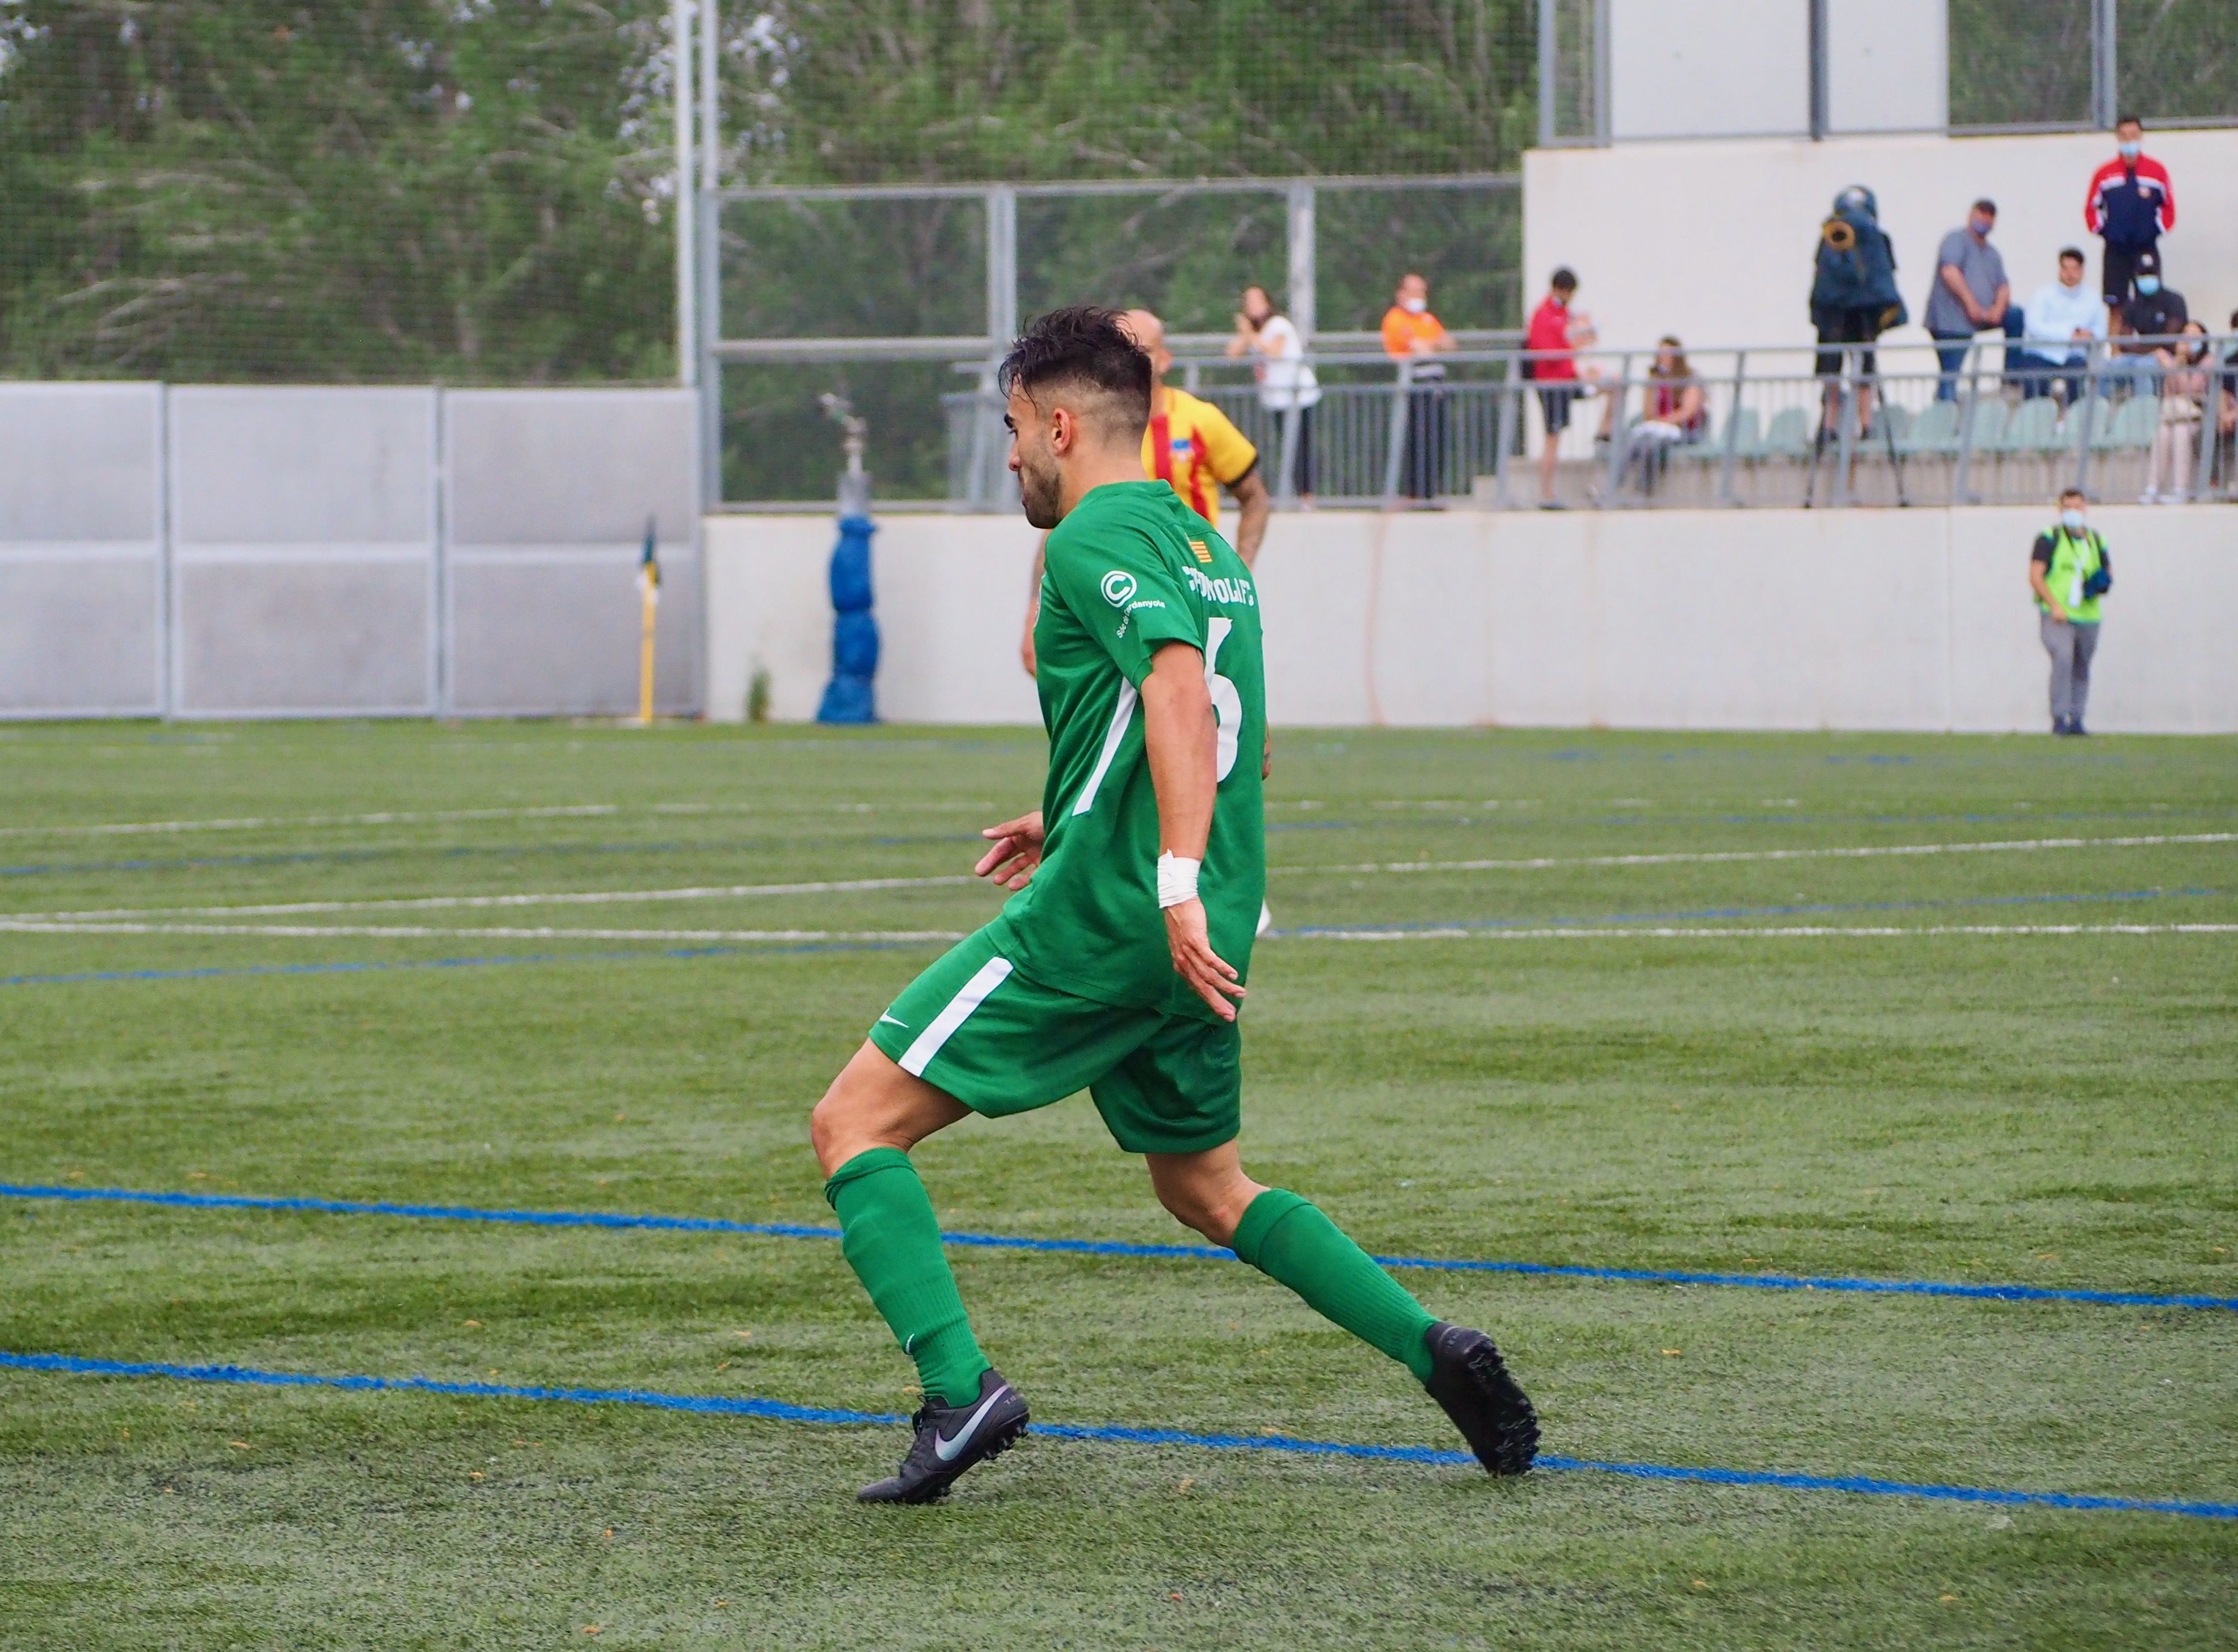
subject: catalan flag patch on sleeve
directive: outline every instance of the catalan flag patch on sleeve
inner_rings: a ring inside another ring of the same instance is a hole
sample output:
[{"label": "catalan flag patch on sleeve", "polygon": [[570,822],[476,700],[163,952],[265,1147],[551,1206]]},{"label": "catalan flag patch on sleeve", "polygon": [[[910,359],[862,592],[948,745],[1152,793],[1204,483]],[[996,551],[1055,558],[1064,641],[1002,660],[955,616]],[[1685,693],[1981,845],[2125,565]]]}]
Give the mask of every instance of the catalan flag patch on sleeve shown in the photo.
[{"label": "catalan flag patch on sleeve", "polygon": [[1189,541],[1190,547],[1200,563],[1210,565],[1214,559],[1205,541],[1191,538]]}]

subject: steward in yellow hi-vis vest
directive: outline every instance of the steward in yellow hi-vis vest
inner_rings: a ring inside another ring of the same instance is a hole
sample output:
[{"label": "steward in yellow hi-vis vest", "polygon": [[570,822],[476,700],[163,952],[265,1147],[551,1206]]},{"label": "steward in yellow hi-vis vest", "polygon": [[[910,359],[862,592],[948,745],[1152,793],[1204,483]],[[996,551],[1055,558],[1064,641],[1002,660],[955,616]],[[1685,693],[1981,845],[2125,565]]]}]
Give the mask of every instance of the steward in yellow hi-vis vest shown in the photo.
[{"label": "steward in yellow hi-vis vest", "polygon": [[2032,553],[2029,581],[2040,613],[2040,636],[2051,659],[2050,707],[2053,734],[2076,736],[2085,734],[2083,718],[2100,628],[2102,596],[2112,587],[2112,573],[2105,539],[2087,523],[2087,497],[2078,489],[2068,489],[2061,497],[2061,520],[2036,539]]}]

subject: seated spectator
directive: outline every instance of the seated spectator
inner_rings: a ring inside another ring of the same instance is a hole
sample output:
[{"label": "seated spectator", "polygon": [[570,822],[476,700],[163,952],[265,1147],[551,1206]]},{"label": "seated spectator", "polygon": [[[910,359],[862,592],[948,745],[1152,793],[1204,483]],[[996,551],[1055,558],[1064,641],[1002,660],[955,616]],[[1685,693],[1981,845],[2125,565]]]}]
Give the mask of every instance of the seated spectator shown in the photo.
[{"label": "seated spectator", "polygon": [[2140,503],[2183,503],[2196,465],[2203,404],[2210,382],[2209,355],[2204,323],[2190,320],[2182,326],[2176,345],[2155,352],[2161,368],[2159,425],[2153,446],[2146,488]]},{"label": "seated spectator", "polygon": [[2031,295],[2023,311],[2025,349],[2007,351],[2008,373],[2017,372],[2025,397],[2050,395],[2055,381],[2063,382],[2067,404],[2073,405],[2082,395],[2082,372],[2093,342],[2104,339],[2108,315],[2100,296],[2084,284],[2085,259],[2079,249],[2069,248],[2059,253],[2057,279],[2041,287]]},{"label": "seated spectator", "polygon": [[1705,389],[1686,360],[1680,340],[1667,335],[1659,341],[1655,362],[1649,370],[1642,421],[1631,431],[1625,463],[1627,473],[1635,461],[1640,465],[1642,492],[1652,493],[1673,446],[1699,441],[1707,421]]},{"label": "seated spectator", "polygon": [[2102,373],[2106,388],[2126,386],[2132,394],[2149,394],[2157,381],[2159,365],[2155,354],[2162,345],[2181,331],[2189,315],[2182,295],[2163,287],[2157,253],[2148,249],[2134,256],[2135,295],[2125,302],[2114,315],[2109,332],[2111,349]]},{"label": "seated spectator", "polygon": [[1946,234],[1938,250],[1936,273],[1923,317],[1927,332],[1936,340],[1942,373],[1937,393],[1938,400],[1956,401],[1957,380],[1977,331],[2003,327],[2010,303],[2010,288],[2001,254],[1988,242],[1997,216],[1994,202],[1983,198],[1974,202],[1966,226]]},{"label": "seated spectator", "polygon": [[[2215,425],[2216,434],[2215,480],[2227,492],[2238,479],[2238,343],[2225,353],[2217,401]],[[2232,333],[2238,334],[2238,311],[2233,311],[2229,323]]]},{"label": "seated spectator", "polygon": [[2134,261],[2136,295],[2122,307],[2119,316],[2120,331],[2129,341],[2120,347],[2125,353],[2143,357],[2152,356],[2164,341],[2182,332],[2189,317],[2183,295],[2163,286],[2158,253],[2147,251],[2137,254]]}]

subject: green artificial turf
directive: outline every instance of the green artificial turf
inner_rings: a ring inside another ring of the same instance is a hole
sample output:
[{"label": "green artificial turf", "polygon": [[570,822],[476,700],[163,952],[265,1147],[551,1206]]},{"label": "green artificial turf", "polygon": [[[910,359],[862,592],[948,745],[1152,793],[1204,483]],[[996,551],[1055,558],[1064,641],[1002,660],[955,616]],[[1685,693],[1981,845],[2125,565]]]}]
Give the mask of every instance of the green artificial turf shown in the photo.
[{"label": "green artificial turf", "polygon": [[[2225,740],[1288,732],[1270,792],[1273,910],[1247,1013],[1246,1165],[1314,1198],[1377,1252],[1628,1268],[1861,1276],[2238,1297],[2238,934],[2169,926],[2238,924],[2238,843],[2166,840],[2238,833],[2238,744]],[[1033,1438],[931,1510],[861,1509],[851,1493],[898,1458],[903,1432],[602,1406],[0,1371],[0,1642],[30,1647],[2217,1647],[2238,1611],[2238,1522],[1540,1472],[1513,1484],[1441,1464]],[[804,1114],[879,1010],[943,943],[993,912],[987,891],[939,883],[672,899],[189,914],[182,909],[937,879],[967,868],[975,830],[1037,796],[1042,742],[1022,731],[115,725],[0,728],[0,911],[80,914],[108,932],[0,932],[0,1178],[12,1183],[828,1223]],[[910,1406],[909,1370],[828,1239],[579,1229],[0,1198],[0,1351],[544,1386],[635,1388],[889,1412]],[[1434,1311],[1492,1329],[1543,1410],[1546,1450],[1576,1458],[2238,1503],[2238,1313],[1407,1271]],[[1238,1264],[960,1250],[955,1263],[990,1352],[1047,1421],[1448,1449],[1450,1429],[1403,1374]],[[918,1155],[945,1222],[986,1233],[1182,1244],[1083,1098],[1023,1119],[959,1126]],[[138,932],[189,926],[446,931],[406,935]],[[1898,934],[1642,934],[1811,927]]]}]

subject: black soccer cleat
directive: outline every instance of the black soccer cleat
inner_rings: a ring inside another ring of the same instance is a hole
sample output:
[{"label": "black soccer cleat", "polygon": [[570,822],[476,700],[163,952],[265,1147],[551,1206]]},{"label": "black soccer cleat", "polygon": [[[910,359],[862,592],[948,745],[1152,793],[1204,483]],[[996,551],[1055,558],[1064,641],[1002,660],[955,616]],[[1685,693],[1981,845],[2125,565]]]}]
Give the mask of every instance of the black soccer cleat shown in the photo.
[{"label": "black soccer cleat", "polygon": [[1539,1427],[1533,1407],[1507,1370],[1492,1338],[1480,1331],[1440,1320],[1426,1335],[1434,1369],[1425,1387],[1447,1413],[1487,1471],[1497,1476],[1520,1476],[1531,1468],[1539,1442]]},{"label": "black soccer cleat", "polygon": [[978,1397],[970,1403],[950,1407],[929,1399],[913,1416],[914,1441],[897,1474],[862,1488],[857,1500],[867,1503],[927,1503],[944,1496],[955,1481],[969,1469],[1011,1448],[1025,1432],[1030,1416],[1026,1401],[991,1368],[983,1375]]}]

